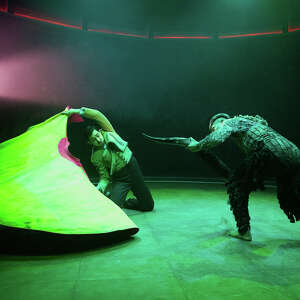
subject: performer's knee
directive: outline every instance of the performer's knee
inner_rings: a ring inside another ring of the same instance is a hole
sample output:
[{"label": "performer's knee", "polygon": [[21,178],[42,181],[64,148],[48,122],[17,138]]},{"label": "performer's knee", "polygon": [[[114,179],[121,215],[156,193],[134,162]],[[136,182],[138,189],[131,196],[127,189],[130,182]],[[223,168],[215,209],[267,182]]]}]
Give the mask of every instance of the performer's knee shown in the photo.
[{"label": "performer's knee", "polygon": [[146,205],[142,205],[144,206],[140,208],[142,209],[140,210],[145,211],[153,211],[154,207],[154,201],[152,201],[152,202]]}]

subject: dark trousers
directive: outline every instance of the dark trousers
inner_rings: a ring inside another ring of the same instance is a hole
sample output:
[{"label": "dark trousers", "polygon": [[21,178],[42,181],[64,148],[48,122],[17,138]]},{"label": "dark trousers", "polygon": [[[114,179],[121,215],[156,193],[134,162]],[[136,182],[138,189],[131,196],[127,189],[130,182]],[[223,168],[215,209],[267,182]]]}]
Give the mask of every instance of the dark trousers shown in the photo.
[{"label": "dark trousers", "polygon": [[249,197],[251,190],[250,184],[251,180],[246,172],[242,172],[245,170],[242,168],[238,168],[233,174],[229,180],[227,184],[227,192],[229,195],[229,200],[230,208],[235,218],[237,227],[240,234],[245,234],[250,228],[250,217],[248,207]]},{"label": "dark trousers", "polygon": [[275,158],[271,152],[262,148],[259,148],[243,161],[239,168],[233,171],[227,183],[227,192],[229,195],[229,204],[235,218],[237,227],[240,234],[245,234],[250,228],[250,217],[248,208],[249,196],[251,192],[259,189],[264,190],[264,180],[268,172],[274,176],[279,169],[279,161]]},{"label": "dark trousers", "polygon": [[[112,184],[110,188],[111,193],[109,198],[116,204],[121,207],[144,211],[149,211],[153,210],[154,206],[154,202],[151,194],[149,189],[146,185],[140,168],[136,159],[133,155],[128,164],[121,170],[113,175],[112,180]],[[130,199],[126,201],[126,197],[130,189],[136,198],[134,199]]]}]

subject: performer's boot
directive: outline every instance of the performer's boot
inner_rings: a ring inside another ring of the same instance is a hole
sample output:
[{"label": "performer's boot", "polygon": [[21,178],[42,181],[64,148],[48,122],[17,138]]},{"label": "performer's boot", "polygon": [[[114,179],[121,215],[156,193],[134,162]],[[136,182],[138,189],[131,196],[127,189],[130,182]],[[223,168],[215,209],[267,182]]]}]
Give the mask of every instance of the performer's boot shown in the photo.
[{"label": "performer's boot", "polygon": [[138,200],[135,198],[130,198],[126,199],[126,200],[123,205],[123,208],[137,210],[139,210]]},{"label": "performer's boot", "polygon": [[243,234],[239,233],[239,231],[232,231],[228,233],[229,236],[240,239],[247,241],[252,241],[252,237],[251,232],[249,229],[247,232]]},{"label": "performer's boot", "polygon": [[154,210],[153,209],[153,204],[147,205],[144,204],[146,203],[142,203],[136,198],[130,198],[126,200],[123,205],[123,208],[128,209],[136,210],[145,212]]}]

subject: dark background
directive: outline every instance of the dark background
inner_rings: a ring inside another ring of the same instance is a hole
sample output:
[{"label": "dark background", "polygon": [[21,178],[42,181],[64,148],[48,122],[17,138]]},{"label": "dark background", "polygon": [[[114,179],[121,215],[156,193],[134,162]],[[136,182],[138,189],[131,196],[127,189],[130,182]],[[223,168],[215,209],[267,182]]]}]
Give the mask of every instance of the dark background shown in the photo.
[{"label": "dark background", "polygon": [[[213,1],[120,1],[90,1],[88,6],[79,1],[23,1],[0,1],[3,10],[11,13],[0,13],[0,100],[1,106],[0,141],[13,137],[25,131],[29,126],[40,122],[70,105],[77,108],[83,106],[100,109],[110,119],[118,133],[129,142],[146,176],[157,177],[197,177],[214,178],[218,175],[191,153],[180,148],[151,144],[143,139],[142,132],[158,136],[192,136],[198,139],[204,137],[208,131],[208,117],[219,112],[226,112],[230,114],[259,114],[266,118],[272,127],[300,146],[299,119],[299,80],[300,32],[288,32],[288,26],[300,26],[300,11],[298,1],[277,0]],[[15,11],[37,16],[50,17],[65,23],[82,26],[84,31],[21,18],[13,15]],[[241,155],[234,145],[227,143],[218,149],[221,156],[232,165],[237,165]],[[218,39],[218,35],[277,31],[282,29],[284,34],[230,39]],[[211,40],[189,39],[152,39],[156,34],[181,35],[189,36],[197,34],[213,36]],[[90,32],[87,28],[102,29],[145,35],[149,38],[136,38]],[[72,128],[72,136],[78,132],[78,138],[74,148],[87,160],[89,151],[82,153],[79,128]]]}]

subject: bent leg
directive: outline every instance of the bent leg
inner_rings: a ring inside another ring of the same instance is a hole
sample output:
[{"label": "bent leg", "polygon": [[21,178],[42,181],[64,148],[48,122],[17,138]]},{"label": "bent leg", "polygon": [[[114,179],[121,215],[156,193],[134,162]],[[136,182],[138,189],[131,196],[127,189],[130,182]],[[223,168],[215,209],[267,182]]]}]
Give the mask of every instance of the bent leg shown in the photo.
[{"label": "bent leg", "polygon": [[111,193],[109,197],[112,201],[120,207],[123,208],[126,198],[127,195],[130,189],[130,185],[128,182],[124,181],[113,181],[111,188]]},{"label": "bent leg", "polygon": [[139,210],[144,211],[152,211],[154,207],[154,202],[151,193],[149,189],[145,183],[144,180],[142,173],[137,161],[133,155],[127,167],[128,169],[128,174],[132,191],[136,199],[128,199],[128,201],[126,201],[125,207],[127,208]]},{"label": "bent leg", "polygon": [[238,230],[239,233],[243,235],[244,234],[249,231],[250,231],[250,218],[248,208],[249,192],[245,191],[240,187],[236,187],[230,188],[228,189],[230,208],[233,212]]},{"label": "bent leg", "polygon": [[248,208],[249,196],[251,189],[251,180],[249,174],[244,166],[242,166],[236,170],[232,176],[227,184],[227,192],[229,195],[229,200],[230,208],[234,215],[239,234],[243,235],[249,231],[250,231],[250,218]]}]

